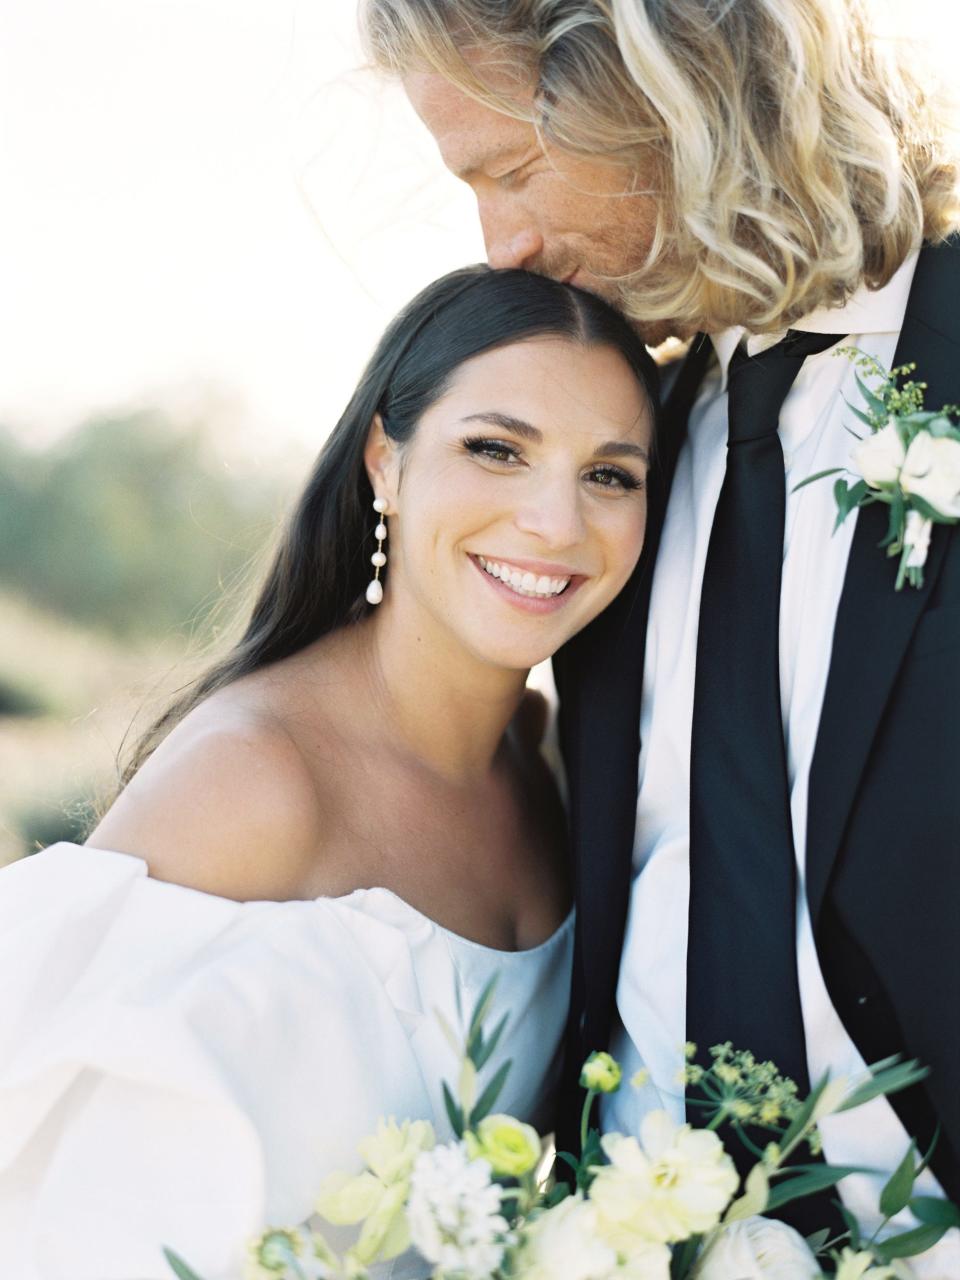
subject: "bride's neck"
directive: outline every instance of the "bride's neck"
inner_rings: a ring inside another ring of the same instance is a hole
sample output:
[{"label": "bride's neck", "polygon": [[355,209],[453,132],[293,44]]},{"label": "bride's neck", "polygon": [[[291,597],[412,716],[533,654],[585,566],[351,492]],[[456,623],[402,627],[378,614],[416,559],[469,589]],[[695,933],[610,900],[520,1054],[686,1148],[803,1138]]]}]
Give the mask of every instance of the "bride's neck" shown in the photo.
[{"label": "bride's neck", "polygon": [[449,634],[409,618],[385,601],[366,623],[357,628],[358,654],[371,706],[382,725],[382,737],[393,736],[399,746],[413,754],[429,768],[449,780],[467,783],[489,772],[504,735],[522,697],[527,673],[494,666],[450,642]]}]

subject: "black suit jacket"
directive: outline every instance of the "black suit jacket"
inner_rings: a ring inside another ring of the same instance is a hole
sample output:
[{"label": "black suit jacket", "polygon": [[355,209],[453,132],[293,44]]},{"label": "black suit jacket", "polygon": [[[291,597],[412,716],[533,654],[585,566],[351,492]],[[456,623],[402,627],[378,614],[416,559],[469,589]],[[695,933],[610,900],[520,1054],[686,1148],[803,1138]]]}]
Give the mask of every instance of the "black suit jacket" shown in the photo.
[{"label": "black suit jacket", "polygon": [[[917,1058],[932,1069],[927,1081],[890,1099],[910,1133],[926,1144],[941,1127],[932,1166],[951,1198],[960,1198],[960,529],[935,525],[922,589],[894,590],[895,564],[877,546],[886,531],[887,509],[878,505],[860,511],[836,620],[827,687],[810,778],[806,860],[808,897],[819,958],[832,1002],[867,1062],[898,1052]],[[641,687],[650,586],[673,470],[707,352],[700,340],[665,407],[650,495],[647,543],[634,575],[614,604],[555,657],[560,702],[560,738],[568,774],[578,916],[561,1145],[572,1145],[577,1073],[588,1052],[608,1045],[629,895],[636,809]],[[960,402],[960,240],[921,251],[895,362],[916,361],[918,378],[928,382],[927,407]]]}]

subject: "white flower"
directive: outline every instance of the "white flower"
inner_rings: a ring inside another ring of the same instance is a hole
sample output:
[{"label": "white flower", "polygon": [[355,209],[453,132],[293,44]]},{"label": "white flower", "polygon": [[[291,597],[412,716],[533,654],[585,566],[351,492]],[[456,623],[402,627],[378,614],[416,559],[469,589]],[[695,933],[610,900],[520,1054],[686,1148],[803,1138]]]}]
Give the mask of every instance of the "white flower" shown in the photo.
[{"label": "white flower", "polygon": [[566,1280],[608,1280],[617,1266],[617,1255],[614,1249],[599,1237],[597,1208],[578,1195],[569,1197],[533,1220],[525,1231],[523,1244],[516,1258],[517,1275],[524,1280],[554,1280],[561,1275]]},{"label": "white flower", "polygon": [[894,422],[890,420],[883,428],[867,436],[854,448],[851,457],[854,468],[871,487],[880,488],[896,485],[905,456],[905,451]]},{"label": "white flower", "polygon": [[578,1193],[536,1217],[525,1229],[522,1246],[514,1258],[515,1274],[519,1280],[610,1280],[669,1280],[670,1252],[666,1245],[640,1240],[633,1242],[629,1254],[619,1253],[603,1235],[602,1223],[595,1205],[587,1201]]},{"label": "white flower", "polygon": [[906,515],[904,538],[904,546],[909,549],[905,564],[907,568],[922,568],[926,560],[930,543],[933,522],[914,510],[909,510]]},{"label": "white flower", "polygon": [[696,1280],[780,1280],[819,1280],[821,1272],[815,1256],[801,1235],[786,1223],[758,1216],[754,1216],[733,1223],[722,1229],[699,1261],[693,1274]]},{"label": "white flower", "polygon": [[637,1241],[632,1245],[630,1253],[622,1258],[621,1264],[613,1274],[613,1280],[669,1280],[670,1274],[671,1253],[668,1245],[645,1241]]},{"label": "white flower", "polygon": [[675,1124],[663,1110],[647,1113],[641,1125],[641,1140],[610,1133],[602,1139],[603,1149],[611,1163],[598,1169],[589,1196],[600,1212],[602,1232],[620,1252],[629,1253],[630,1242],[639,1238],[662,1243],[680,1241],[714,1227],[738,1185],[737,1171],[715,1133]]},{"label": "white flower", "polygon": [[471,1160],[462,1142],[438,1147],[419,1156],[414,1166],[407,1216],[412,1242],[420,1252],[441,1274],[454,1273],[468,1280],[485,1280],[502,1262],[508,1225],[500,1213],[502,1190],[491,1183],[491,1168],[486,1160]]},{"label": "white flower", "polygon": [[913,440],[906,455],[899,481],[904,492],[923,499],[942,516],[960,518],[960,442],[950,437],[935,437],[926,431],[921,431]]}]

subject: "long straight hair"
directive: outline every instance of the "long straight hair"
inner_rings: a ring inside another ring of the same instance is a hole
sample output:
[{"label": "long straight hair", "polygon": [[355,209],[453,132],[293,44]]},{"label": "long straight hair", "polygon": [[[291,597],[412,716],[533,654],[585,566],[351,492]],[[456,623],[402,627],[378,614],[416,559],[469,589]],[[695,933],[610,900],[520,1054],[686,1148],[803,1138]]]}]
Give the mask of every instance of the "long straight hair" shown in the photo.
[{"label": "long straight hair", "polygon": [[460,366],[477,355],[514,342],[549,336],[617,350],[630,367],[656,411],[658,370],[626,318],[595,296],[568,285],[519,270],[494,271],[483,265],[455,270],[428,286],[401,311],[384,333],[344,413],[325,444],[281,534],[280,541],[238,643],[189,685],[137,741],[119,777],[123,787],[171,729],[205,698],[238,679],[297,652],[332,631],[362,619],[371,610],[364,597],[370,574],[370,553],[376,549],[371,516],[374,495],[364,463],[364,451],[372,421],[379,413],[388,438],[402,445],[411,439],[424,412],[444,394]]}]

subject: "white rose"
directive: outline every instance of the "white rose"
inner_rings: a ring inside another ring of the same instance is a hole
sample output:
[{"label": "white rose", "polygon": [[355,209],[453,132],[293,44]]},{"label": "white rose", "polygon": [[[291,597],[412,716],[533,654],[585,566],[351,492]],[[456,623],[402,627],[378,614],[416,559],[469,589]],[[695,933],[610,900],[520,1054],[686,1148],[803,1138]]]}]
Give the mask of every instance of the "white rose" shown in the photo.
[{"label": "white rose", "polygon": [[555,1280],[560,1275],[566,1280],[608,1280],[617,1268],[617,1255],[613,1248],[597,1235],[597,1210],[578,1195],[569,1197],[537,1217],[525,1231],[523,1244],[516,1258],[516,1273],[523,1280]]},{"label": "white rose", "polygon": [[943,516],[956,518],[960,517],[960,441],[947,437],[935,437],[923,430],[914,438],[906,455],[900,478],[900,484],[904,491],[922,499]]},{"label": "white rose", "polygon": [[769,1280],[820,1280],[821,1272],[815,1256],[801,1235],[788,1225],[778,1220],[755,1216],[731,1224],[722,1230],[698,1263],[694,1272],[695,1280]]},{"label": "white rose", "polygon": [[890,421],[881,429],[864,438],[853,450],[851,458],[855,469],[872,488],[895,485],[905,458],[905,451],[894,423]]}]

